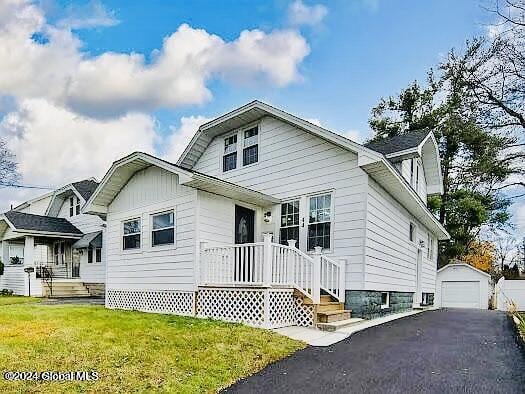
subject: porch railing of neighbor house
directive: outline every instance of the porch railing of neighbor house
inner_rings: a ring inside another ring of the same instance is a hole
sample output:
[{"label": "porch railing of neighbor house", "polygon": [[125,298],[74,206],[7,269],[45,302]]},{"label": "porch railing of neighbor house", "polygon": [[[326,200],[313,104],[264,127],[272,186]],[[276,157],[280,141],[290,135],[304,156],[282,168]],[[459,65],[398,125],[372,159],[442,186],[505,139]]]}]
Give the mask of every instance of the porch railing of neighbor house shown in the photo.
[{"label": "porch railing of neighbor house", "polygon": [[208,246],[206,242],[201,243],[200,262],[200,269],[201,285],[220,286],[234,286],[293,287],[312,299],[315,304],[320,302],[321,289],[339,300],[344,302],[344,262],[338,263],[321,254],[321,248],[317,246],[313,255],[309,256],[295,247],[295,241],[290,241],[290,245],[283,245],[272,243],[270,234],[264,234],[264,242],[229,245]]},{"label": "porch railing of neighbor house", "polygon": [[37,278],[47,278],[51,277],[55,279],[72,279],[79,278],[80,270],[80,263],[76,262],[67,262],[63,264],[57,264],[54,262],[35,262],[35,269]]}]

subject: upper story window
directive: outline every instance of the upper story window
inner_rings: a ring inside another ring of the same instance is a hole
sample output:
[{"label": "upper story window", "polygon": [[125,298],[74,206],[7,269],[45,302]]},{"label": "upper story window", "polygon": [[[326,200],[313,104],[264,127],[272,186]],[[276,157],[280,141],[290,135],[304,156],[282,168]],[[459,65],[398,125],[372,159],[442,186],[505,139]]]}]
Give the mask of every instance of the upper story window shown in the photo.
[{"label": "upper story window", "polygon": [[309,208],[308,240],[308,250],[313,250],[315,246],[320,246],[324,249],[330,249],[331,243],[331,194],[327,194],[310,197]]},{"label": "upper story window", "polygon": [[70,217],[81,214],[80,213],[81,204],[79,198],[75,196],[69,198],[69,215]]},{"label": "upper story window", "polygon": [[244,146],[243,153],[243,166],[249,165],[258,162],[258,128],[257,126],[244,131],[243,146]]},{"label": "upper story window", "polygon": [[427,243],[427,257],[429,260],[433,260],[434,250],[434,240],[430,233],[428,233],[427,238],[428,236]]},{"label": "upper story window", "polygon": [[152,246],[166,245],[170,244],[174,244],[174,212],[172,211],[152,215]]},{"label": "upper story window", "polygon": [[414,182],[414,159],[410,159],[410,185],[413,186]]},{"label": "upper story window", "polygon": [[237,134],[235,134],[224,139],[224,144],[223,167],[224,172],[235,169],[237,166]]},{"label": "upper story window", "polygon": [[286,202],[281,205],[281,216],[280,241],[281,244],[288,245],[288,240],[296,240],[296,247],[299,247],[299,200],[294,201]]},{"label": "upper story window", "polygon": [[415,190],[418,194],[419,192],[419,175],[420,171],[419,170],[420,168],[419,163],[416,162],[416,168],[415,185]]},{"label": "upper story window", "polygon": [[138,218],[123,222],[123,249],[125,250],[132,249],[136,249],[140,248],[141,242],[141,220]]},{"label": "upper story window", "polygon": [[411,242],[415,242],[415,225],[411,222],[410,221],[409,230],[409,239]]}]

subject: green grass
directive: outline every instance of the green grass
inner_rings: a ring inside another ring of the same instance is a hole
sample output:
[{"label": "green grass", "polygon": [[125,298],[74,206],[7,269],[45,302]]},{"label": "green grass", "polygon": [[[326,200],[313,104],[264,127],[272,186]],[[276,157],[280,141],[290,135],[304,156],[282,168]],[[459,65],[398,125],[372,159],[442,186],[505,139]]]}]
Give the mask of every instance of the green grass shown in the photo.
[{"label": "green grass", "polygon": [[242,325],[201,319],[126,311],[107,310],[100,306],[57,306],[27,304],[2,306],[0,310],[0,371],[98,371],[100,378],[94,382],[19,382],[5,381],[0,375],[0,392],[98,392],[102,393],[155,392],[174,392],[181,393],[214,392],[229,385],[242,377],[252,374],[272,362],[280,359],[304,347],[303,343],[286,338],[269,331],[250,328]]},{"label": "green grass", "polygon": [[518,324],[518,328],[520,331],[523,338],[525,339],[525,313],[520,313],[519,315],[520,319],[520,323]]},{"label": "green grass", "polygon": [[18,304],[34,303],[41,302],[39,298],[30,297],[18,296],[0,296],[0,306]]}]

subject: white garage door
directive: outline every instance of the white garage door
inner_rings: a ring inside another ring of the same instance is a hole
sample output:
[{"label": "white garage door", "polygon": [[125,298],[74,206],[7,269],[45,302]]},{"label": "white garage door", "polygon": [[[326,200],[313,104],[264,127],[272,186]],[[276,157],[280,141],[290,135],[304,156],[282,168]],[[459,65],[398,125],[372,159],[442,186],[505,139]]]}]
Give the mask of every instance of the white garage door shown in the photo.
[{"label": "white garage door", "polygon": [[473,308],[480,309],[480,285],[479,281],[444,281],[442,284],[442,307],[457,308]]}]

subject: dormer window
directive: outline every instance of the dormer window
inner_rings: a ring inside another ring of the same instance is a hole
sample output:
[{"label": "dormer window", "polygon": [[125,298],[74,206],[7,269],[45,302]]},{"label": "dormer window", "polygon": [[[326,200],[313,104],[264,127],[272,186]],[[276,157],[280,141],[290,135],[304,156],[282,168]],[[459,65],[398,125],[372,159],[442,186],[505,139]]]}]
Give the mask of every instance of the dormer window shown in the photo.
[{"label": "dormer window", "polygon": [[236,168],[237,164],[237,134],[232,135],[232,136],[225,138],[223,161],[223,170],[224,172],[232,170]]},{"label": "dormer window", "polygon": [[80,209],[81,207],[79,198],[75,196],[69,198],[69,213],[70,217],[81,214],[80,213]]},{"label": "dormer window", "polygon": [[254,127],[244,131],[244,140],[243,147],[244,145],[243,154],[243,166],[245,166],[259,162],[258,161],[258,127]]}]

